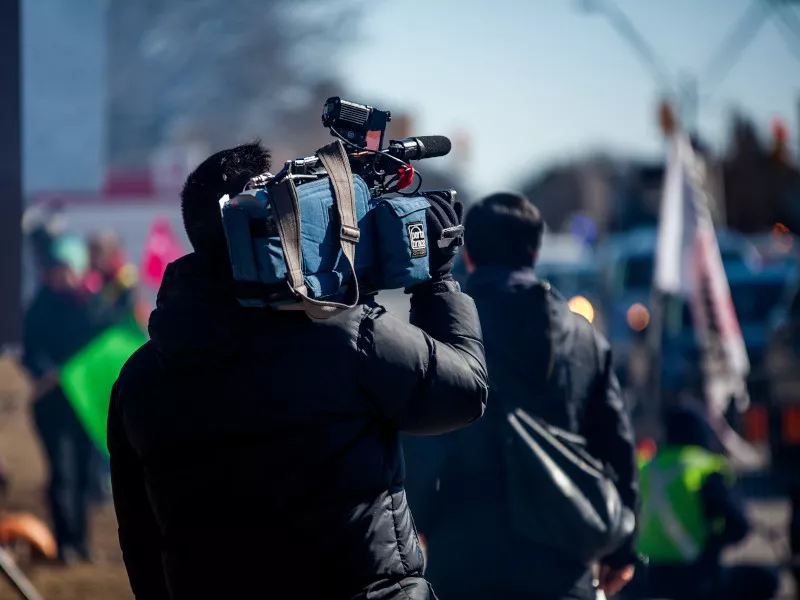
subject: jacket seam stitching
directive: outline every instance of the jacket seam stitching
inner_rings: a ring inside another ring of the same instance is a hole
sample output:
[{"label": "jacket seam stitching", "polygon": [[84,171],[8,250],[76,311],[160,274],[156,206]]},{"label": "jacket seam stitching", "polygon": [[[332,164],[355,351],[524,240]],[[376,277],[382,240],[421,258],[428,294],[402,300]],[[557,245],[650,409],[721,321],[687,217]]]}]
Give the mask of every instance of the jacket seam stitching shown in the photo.
[{"label": "jacket seam stitching", "polygon": [[[389,495],[391,503],[391,509],[393,526],[398,554],[404,571],[404,576],[409,576],[409,569],[403,553],[400,547],[400,543],[399,532],[396,515],[395,502],[394,495],[389,491]],[[407,598],[408,596],[403,589],[403,591]]]}]

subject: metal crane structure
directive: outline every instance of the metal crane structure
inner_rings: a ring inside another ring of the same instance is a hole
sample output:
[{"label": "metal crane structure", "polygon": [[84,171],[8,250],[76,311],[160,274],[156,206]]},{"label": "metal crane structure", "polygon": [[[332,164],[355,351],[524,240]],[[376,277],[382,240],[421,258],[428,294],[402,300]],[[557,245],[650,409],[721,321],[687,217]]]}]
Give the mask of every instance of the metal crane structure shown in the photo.
[{"label": "metal crane structure", "polygon": [[599,14],[605,17],[620,36],[633,50],[665,95],[676,99],[684,123],[690,133],[696,133],[698,116],[702,104],[709,101],[717,87],[736,65],[747,48],[768,19],[772,18],[793,55],[800,61],[800,15],[792,9],[800,4],[800,0],[752,0],[713,53],[705,69],[697,73],[684,72],[675,77],[665,62],[623,10],[612,0],[580,0],[580,8],[586,12]]}]

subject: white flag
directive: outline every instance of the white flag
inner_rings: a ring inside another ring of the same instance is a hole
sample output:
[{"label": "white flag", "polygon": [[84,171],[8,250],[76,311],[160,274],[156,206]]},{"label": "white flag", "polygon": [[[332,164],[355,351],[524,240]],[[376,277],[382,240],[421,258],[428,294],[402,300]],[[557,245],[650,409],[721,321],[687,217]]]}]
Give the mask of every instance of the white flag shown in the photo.
[{"label": "white flag", "polygon": [[746,382],[750,366],[743,338],[733,304],[709,207],[709,189],[704,161],[695,154],[688,137],[681,131],[671,134],[669,155],[665,176],[659,222],[654,279],[654,288],[664,293],[683,296],[689,302],[698,345],[701,351],[707,406],[710,419],[727,450],[744,462],[752,463],[756,458],[751,448],[732,431],[723,416],[733,398],[742,411],[749,401]]}]

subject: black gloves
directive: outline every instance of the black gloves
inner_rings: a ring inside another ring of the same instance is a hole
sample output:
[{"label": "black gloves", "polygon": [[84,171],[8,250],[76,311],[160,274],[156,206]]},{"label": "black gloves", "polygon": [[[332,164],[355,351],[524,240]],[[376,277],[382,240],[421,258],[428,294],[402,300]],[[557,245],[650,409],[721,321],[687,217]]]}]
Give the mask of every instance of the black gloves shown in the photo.
[{"label": "black gloves", "polygon": [[464,208],[462,203],[455,200],[455,193],[448,191],[436,191],[424,193],[431,206],[426,211],[427,230],[429,243],[429,261],[431,277],[434,282],[450,278],[450,272],[454,265],[455,258],[461,245],[463,245],[463,235],[464,229],[462,223]]},{"label": "black gloves", "polygon": [[455,192],[446,190],[426,192],[422,195],[429,201],[430,206],[426,211],[426,217],[428,241],[429,263],[431,280],[408,289],[407,292],[416,292],[428,288],[433,284],[447,280],[452,280],[450,272],[454,265],[455,259],[459,249],[463,244],[464,229],[462,223],[464,208],[462,203],[455,200]]}]

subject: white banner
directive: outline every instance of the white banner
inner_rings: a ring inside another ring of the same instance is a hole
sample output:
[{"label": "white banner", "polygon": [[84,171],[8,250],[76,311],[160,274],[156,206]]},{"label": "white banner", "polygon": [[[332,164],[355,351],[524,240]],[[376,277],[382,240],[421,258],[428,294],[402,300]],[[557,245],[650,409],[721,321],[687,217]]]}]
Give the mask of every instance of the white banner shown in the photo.
[{"label": "white banner", "polygon": [[701,368],[703,373],[709,417],[726,449],[742,462],[751,463],[757,459],[755,453],[728,425],[724,415],[731,400],[735,400],[739,409],[744,410],[749,402],[746,381],[750,366],[745,345],[732,301],[709,206],[709,188],[704,160],[695,154],[688,136],[679,131],[671,135],[670,150],[665,177],[658,232],[654,287],[663,293],[682,296],[689,301],[697,342],[701,352]]}]

